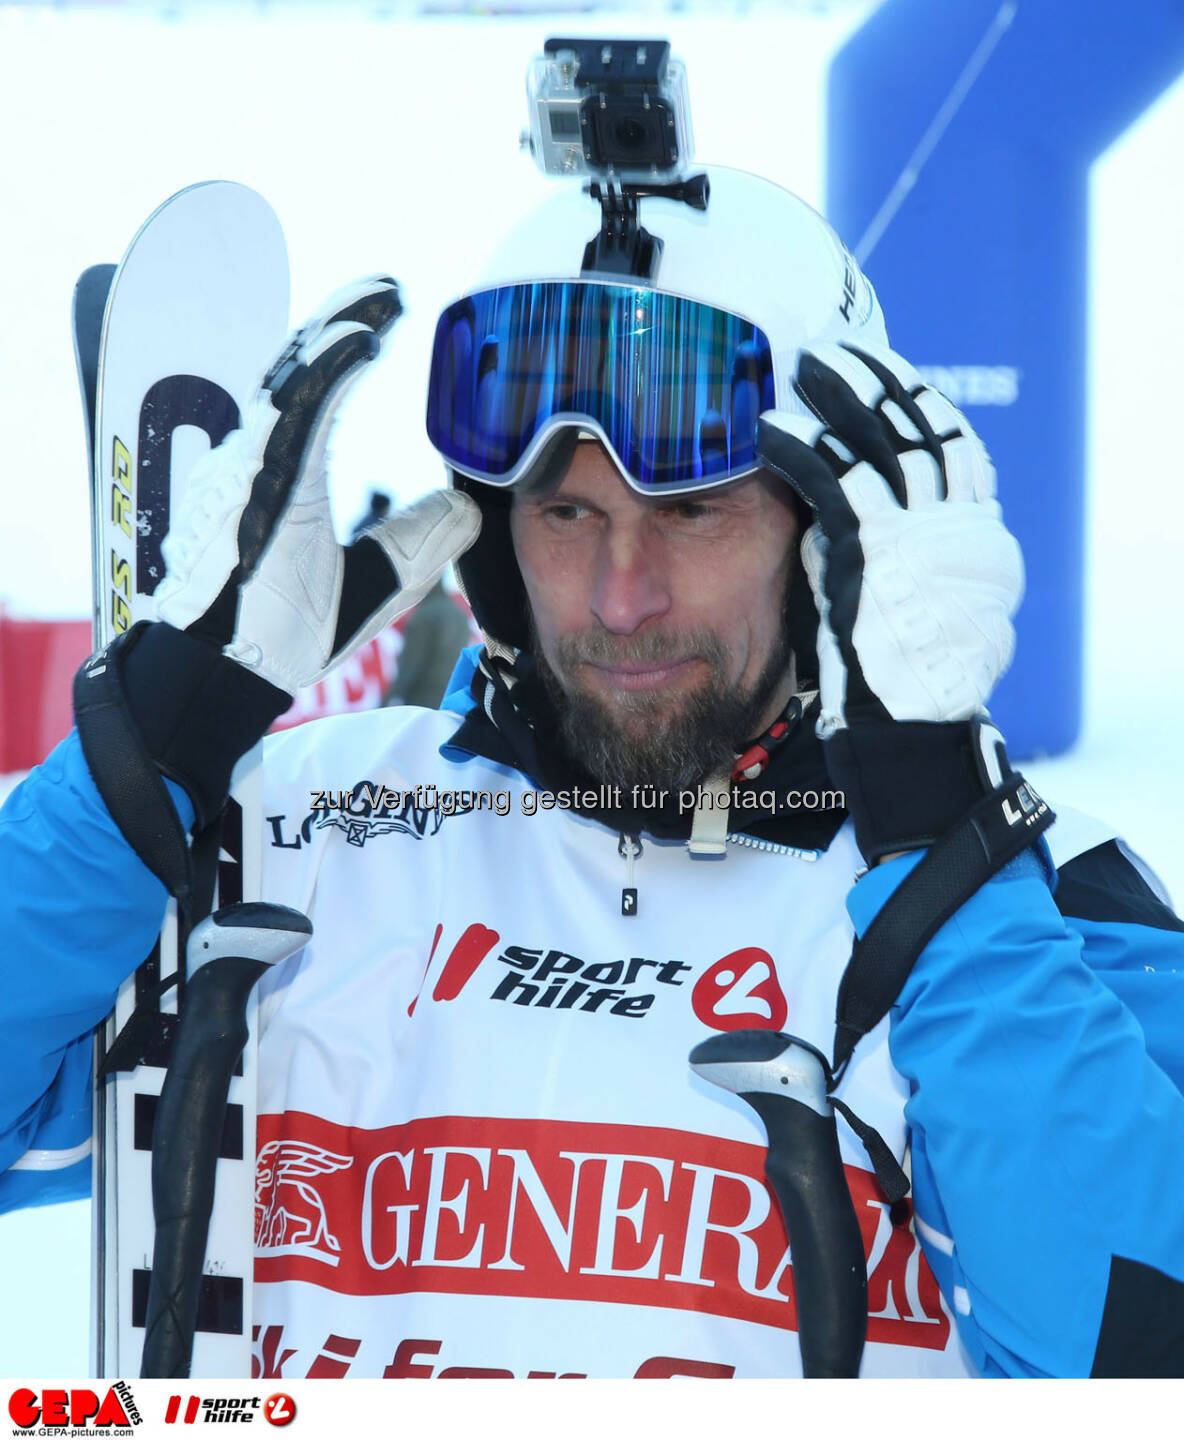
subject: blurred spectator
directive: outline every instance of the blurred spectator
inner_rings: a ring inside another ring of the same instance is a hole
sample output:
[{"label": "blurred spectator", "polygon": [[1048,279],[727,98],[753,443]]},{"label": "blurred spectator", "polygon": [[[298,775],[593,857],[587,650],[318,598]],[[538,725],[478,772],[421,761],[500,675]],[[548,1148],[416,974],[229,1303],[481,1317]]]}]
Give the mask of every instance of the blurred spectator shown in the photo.
[{"label": "blurred spectator", "polygon": [[369,511],[354,525],[350,538],[351,544],[367,531],[387,518],[391,508],[391,498],[387,493],[377,490],[371,490],[369,500]]},{"label": "blurred spectator", "polygon": [[383,701],[384,705],[406,704],[437,708],[440,704],[459,653],[471,639],[469,625],[465,614],[454,598],[446,591],[441,580],[437,582],[411,612],[403,628],[403,646],[399,656],[398,669],[391,686]]}]

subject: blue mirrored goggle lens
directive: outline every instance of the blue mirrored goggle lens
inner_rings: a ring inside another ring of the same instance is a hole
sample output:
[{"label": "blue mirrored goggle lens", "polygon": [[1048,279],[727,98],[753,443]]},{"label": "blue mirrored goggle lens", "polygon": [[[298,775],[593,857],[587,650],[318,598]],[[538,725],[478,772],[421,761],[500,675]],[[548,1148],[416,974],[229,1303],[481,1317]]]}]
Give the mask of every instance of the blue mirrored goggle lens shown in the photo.
[{"label": "blue mirrored goggle lens", "polygon": [[438,321],[431,367],[427,417],[429,437],[451,466],[489,481],[508,480],[538,433],[556,416],[597,422],[631,478],[644,490],[713,484],[756,468],[755,437],[758,415],[775,405],[772,354],[765,334],[749,322],[704,304],[634,286],[585,282],[544,282],[503,287],[470,295],[452,304]]}]

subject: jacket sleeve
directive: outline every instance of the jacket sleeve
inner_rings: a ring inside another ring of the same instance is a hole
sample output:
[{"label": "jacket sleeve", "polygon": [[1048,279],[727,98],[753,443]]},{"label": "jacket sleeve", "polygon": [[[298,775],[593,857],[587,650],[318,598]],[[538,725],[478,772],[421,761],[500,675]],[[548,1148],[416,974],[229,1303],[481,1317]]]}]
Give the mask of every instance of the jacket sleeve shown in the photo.
[{"label": "jacket sleeve", "polygon": [[[110,1010],[119,984],[149,953],[168,903],[165,890],[124,841],[94,787],[76,734],[70,735],[9,797],[0,816],[0,1035],[0,1211],[82,1196],[89,1192],[93,1029]],[[192,822],[192,808],[181,789],[167,782],[186,826]]]},{"label": "jacket sleeve", "polygon": [[[911,1086],[905,1114],[910,1128],[914,1201],[921,1241],[972,1357],[985,1376],[1184,1375],[1184,1136],[1184,930],[1114,846],[1110,857],[1093,852],[1065,867],[1060,909],[1043,860],[1029,850],[991,880],[941,929],[919,958],[892,1012],[890,1042],[894,1064]],[[910,854],[872,870],[852,891],[848,908],[860,934],[920,856]]]}]

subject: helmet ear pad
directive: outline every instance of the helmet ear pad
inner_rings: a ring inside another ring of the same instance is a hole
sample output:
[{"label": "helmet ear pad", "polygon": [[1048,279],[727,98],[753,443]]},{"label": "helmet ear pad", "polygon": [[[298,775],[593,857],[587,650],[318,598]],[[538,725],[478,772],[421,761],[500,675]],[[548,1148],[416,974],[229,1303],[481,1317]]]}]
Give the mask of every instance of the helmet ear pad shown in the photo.
[{"label": "helmet ear pad", "polygon": [[803,499],[793,490],[792,497],[794,510],[798,523],[797,540],[794,547],[794,568],[786,598],[786,626],[794,654],[796,680],[799,691],[818,688],[817,634],[819,619],[811,588],[800,555],[801,540],[807,529],[816,521],[813,512]]},{"label": "helmet ear pad", "polygon": [[525,647],[528,630],[526,594],[514,553],[510,528],[511,492],[481,483],[453,471],[450,476],[453,488],[470,495],[481,509],[482,521],[478,538],[465,554],[454,562],[461,585],[479,627],[486,636],[518,649]]},{"label": "helmet ear pad", "polygon": [[513,487],[497,487],[449,470],[451,486],[473,497],[482,512],[482,526],[477,540],[454,565],[477,623],[487,637],[519,650],[528,649],[530,632],[529,604],[514,550],[510,522],[514,490],[543,491],[558,485],[567,471],[579,439],[579,429],[567,425],[555,433],[543,447],[531,468]]}]

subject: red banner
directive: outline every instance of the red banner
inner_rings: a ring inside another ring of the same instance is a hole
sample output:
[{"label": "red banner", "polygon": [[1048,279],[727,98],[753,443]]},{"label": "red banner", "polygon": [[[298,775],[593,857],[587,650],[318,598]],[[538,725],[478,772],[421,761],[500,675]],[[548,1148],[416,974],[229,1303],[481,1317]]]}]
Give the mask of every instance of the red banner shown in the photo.
[{"label": "red banner", "polygon": [[[0,775],[26,771],[40,763],[72,727],[72,681],[74,673],[92,651],[90,622],[85,620],[47,620],[15,619],[0,612]],[[343,662],[322,681],[299,692],[289,710],[277,720],[272,729],[284,729],[323,716],[378,707],[397,674],[405,616],[392,623]],[[458,596],[456,603],[469,614]],[[480,638],[473,629],[471,639]]]},{"label": "red banner", "polygon": [[[796,1330],[796,1305],[785,1228],[763,1178],[764,1147],[663,1128],[485,1117],[436,1116],[376,1130],[348,1129],[307,1113],[259,1116],[255,1205],[256,1275],[260,1281],[300,1280],[348,1295],[382,1295],[417,1291],[516,1296],[682,1308]],[[869,1263],[869,1340],[941,1350],[947,1343],[950,1324],[940,1305],[938,1288],[910,1226],[909,1205],[887,1206],[870,1172],[846,1167]]]},{"label": "red banner", "polygon": [[19,620],[0,613],[0,774],[28,770],[40,762],[72,727],[71,691],[73,674],[91,652],[91,624],[85,620]]}]

